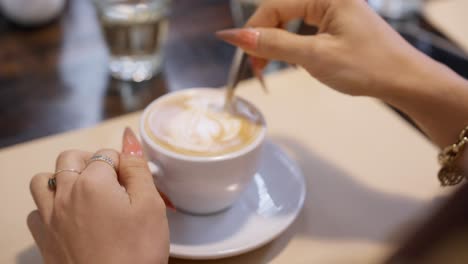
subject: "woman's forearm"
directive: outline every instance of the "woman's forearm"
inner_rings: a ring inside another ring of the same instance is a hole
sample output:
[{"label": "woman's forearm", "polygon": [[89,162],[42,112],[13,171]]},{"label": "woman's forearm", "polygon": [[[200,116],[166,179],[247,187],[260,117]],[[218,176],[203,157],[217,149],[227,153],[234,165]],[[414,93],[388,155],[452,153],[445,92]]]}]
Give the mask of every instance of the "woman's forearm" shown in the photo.
[{"label": "woman's forearm", "polygon": [[[402,79],[399,86],[388,89],[392,92],[382,99],[409,115],[435,144],[441,148],[457,143],[460,132],[468,125],[468,81],[464,79],[445,66],[426,57],[419,60],[418,70],[413,72],[407,77]],[[468,151],[466,149],[456,164],[466,173],[468,171]]]},{"label": "woman's forearm", "polygon": [[418,60],[417,70],[413,72],[407,77],[400,82],[400,87],[392,87],[392,92],[382,99],[409,115],[436,145],[442,148],[450,144],[455,144],[461,131],[468,125],[468,81],[458,75],[444,65],[435,62],[428,58]]},{"label": "woman's forearm", "polygon": [[[424,131],[434,143],[441,147],[455,143],[460,132],[468,123],[468,82],[444,66],[436,62],[410,45],[369,7],[365,1],[337,1],[299,0],[295,1],[272,0],[266,1],[249,20],[246,28],[218,32],[218,37],[245,50],[249,55],[264,59],[277,59],[302,66],[313,76],[328,86],[343,93],[360,96],[365,95],[379,98],[407,113]],[[294,18],[303,18],[305,22],[320,27],[318,34],[311,36],[301,36],[276,28]]]}]

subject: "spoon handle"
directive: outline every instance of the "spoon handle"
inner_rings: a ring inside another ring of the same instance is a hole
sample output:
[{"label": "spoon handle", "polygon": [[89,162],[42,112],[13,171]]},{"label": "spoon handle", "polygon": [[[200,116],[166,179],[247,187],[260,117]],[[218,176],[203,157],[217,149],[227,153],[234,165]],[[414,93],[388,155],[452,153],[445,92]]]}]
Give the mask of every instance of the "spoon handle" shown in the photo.
[{"label": "spoon handle", "polygon": [[234,97],[234,91],[243,75],[244,75],[248,65],[247,55],[241,48],[237,48],[229,71],[228,80],[226,88],[226,93],[225,102],[224,106],[226,110],[232,110],[232,104]]}]

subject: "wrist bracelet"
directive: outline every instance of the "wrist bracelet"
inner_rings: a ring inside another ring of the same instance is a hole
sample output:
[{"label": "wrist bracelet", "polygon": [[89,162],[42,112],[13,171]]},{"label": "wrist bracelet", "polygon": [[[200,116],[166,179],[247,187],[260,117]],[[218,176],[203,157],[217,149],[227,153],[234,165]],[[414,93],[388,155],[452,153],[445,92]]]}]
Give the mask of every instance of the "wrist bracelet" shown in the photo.
[{"label": "wrist bracelet", "polygon": [[463,175],[463,171],[459,168],[455,164],[458,158],[462,155],[465,148],[468,143],[468,125],[461,133],[459,137],[459,141],[455,144],[448,146],[441,151],[438,157],[439,162],[442,167],[437,175],[442,186],[453,186],[458,184],[466,178]]}]

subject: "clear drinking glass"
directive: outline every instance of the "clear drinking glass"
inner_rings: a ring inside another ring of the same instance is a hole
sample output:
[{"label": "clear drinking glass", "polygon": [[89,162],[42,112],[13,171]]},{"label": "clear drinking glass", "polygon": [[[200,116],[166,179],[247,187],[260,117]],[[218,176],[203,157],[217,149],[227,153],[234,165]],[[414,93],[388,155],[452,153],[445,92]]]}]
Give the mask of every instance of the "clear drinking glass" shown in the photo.
[{"label": "clear drinking glass", "polygon": [[94,0],[101,25],[103,34],[106,41],[110,57],[109,67],[111,75],[116,78],[122,80],[139,82],[150,79],[162,69],[163,53],[163,46],[167,33],[167,18],[169,11],[170,0]]}]

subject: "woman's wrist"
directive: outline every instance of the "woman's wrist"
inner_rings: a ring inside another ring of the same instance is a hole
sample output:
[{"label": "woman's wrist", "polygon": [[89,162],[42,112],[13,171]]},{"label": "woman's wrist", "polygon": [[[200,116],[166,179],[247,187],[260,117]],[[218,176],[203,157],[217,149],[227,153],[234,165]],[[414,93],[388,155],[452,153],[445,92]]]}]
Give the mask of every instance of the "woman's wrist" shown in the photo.
[{"label": "woman's wrist", "polygon": [[396,80],[390,85],[386,87],[380,99],[394,106],[409,115],[431,139],[432,141],[440,147],[444,147],[455,142],[461,130],[468,125],[468,85],[468,81],[459,76],[446,66],[430,59],[421,54],[424,58],[418,60],[414,60],[408,64],[409,68],[402,72],[402,77],[395,76]]},{"label": "woman's wrist", "polygon": [[382,87],[380,87],[378,98],[398,108],[407,108],[408,105],[412,105],[423,98],[429,98],[437,96],[441,91],[442,87],[453,81],[450,71],[447,67],[431,59],[418,51],[411,48],[410,53],[397,53],[392,60],[396,61],[393,65],[393,69],[388,70],[390,73],[382,73]]}]

